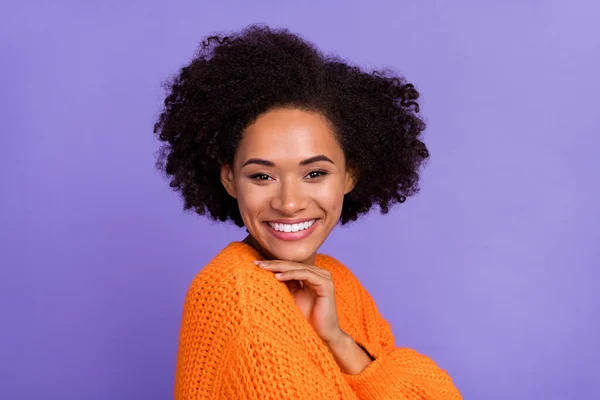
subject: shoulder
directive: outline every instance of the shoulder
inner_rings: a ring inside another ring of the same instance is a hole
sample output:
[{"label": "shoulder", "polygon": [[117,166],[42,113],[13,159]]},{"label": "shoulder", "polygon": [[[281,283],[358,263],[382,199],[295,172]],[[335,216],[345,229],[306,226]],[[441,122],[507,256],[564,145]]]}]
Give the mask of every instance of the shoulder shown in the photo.
[{"label": "shoulder", "polygon": [[224,248],[206,264],[193,280],[192,285],[201,282],[208,282],[219,283],[224,281],[228,281],[233,277],[242,274],[253,266],[253,261],[258,257],[258,253],[251,247],[241,242],[232,242]]},{"label": "shoulder", "polygon": [[211,260],[202,269],[194,278],[191,283],[186,297],[185,308],[201,306],[204,310],[210,309],[214,310],[218,309],[228,312],[237,312],[247,314],[250,309],[262,305],[267,306],[275,300],[284,296],[286,287],[275,279],[271,272],[258,268],[253,262],[260,257],[259,253],[249,245],[239,242],[232,242],[223,249]]},{"label": "shoulder", "polygon": [[190,297],[196,297],[202,292],[215,294],[214,289],[226,285],[230,285],[234,284],[235,270],[239,268],[238,263],[234,262],[232,248],[235,249],[232,243],[222,250],[205,265],[201,269],[193,278],[189,286],[187,294],[186,302],[188,302]]}]

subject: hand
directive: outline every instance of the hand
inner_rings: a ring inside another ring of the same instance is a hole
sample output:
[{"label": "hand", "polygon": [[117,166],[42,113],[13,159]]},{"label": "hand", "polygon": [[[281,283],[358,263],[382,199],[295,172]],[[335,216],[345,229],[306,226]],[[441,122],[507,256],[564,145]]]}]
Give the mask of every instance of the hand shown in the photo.
[{"label": "hand", "polygon": [[258,260],[254,263],[264,269],[275,273],[276,278],[285,283],[302,313],[322,340],[329,346],[336,343],[344,334],[339,325],[335,301],[333,280],[330,272],[321,268],[289,261],[274,260],[270,261],[262,261]]}]

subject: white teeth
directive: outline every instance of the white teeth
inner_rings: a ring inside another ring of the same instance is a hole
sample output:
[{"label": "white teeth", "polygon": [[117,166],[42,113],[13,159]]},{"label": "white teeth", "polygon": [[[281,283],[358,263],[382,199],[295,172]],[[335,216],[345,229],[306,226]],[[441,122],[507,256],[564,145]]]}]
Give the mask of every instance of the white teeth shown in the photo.
[{"label": "white teeth", "polygon": [[301,231],[307,229],[313,225],[316,220],[310,220],[312,221],[301,222],[303,223],[292,224],[270,223],[269,221],[269,225],[274,229],[281,232],[296,232]]}]

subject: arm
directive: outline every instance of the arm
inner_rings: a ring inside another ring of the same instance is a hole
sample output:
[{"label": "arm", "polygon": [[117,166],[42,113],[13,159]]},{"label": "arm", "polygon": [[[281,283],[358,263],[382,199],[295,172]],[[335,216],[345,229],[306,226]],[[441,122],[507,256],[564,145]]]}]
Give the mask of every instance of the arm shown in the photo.
[{"label": "arm", "polygon": [[233,399],[251,398],[302,399],[345,399],[358,400],[350,388],[339,375],[337,381],[331,373],[336,370],[336,364],[328,349],[306,321],[293,302],[281,300],[290,295],[286,287],[274,281],[271,274],[260,271],[250,274],[244,281],[253,283],[240,286],[244,315],[238,342],[235,347],[234,360],[228,373],[232,387],[237,389],[227,397]]},{"label": "arm", "polygon": [[336,340],[328,345],[341,370],[346,373],[352,375],[356,375],[360,373],[369,366],[374,359],[365,348],[355,342],[353,338],[347,333],[342,331],[340,337]]},{"label": "arm", "polygon": [[237,342],[240,330],[241,314],[239,304],[239,295],[235,288],[235,276],[221,280],[214,274],[208,277],[196,277],[192,283],[187,293],[184,304],[179,340],[175,378],[174,393],[174,400],[199,400],[220,399],[220,389],[223,385],[223,369],[231,358],[229,349]]},{"label": "arm", "polygon": [[[363,323],[368,334],[369,342],[360,344],[375,359],[358,374],[344,373],[346,380],[361,400],[402,399],[419,400],[457,400],[462,398],[459,392],[446,372],[441,369],[429,358],[407,348],[396,348],[394,339],[390,325],[380,314],[371,296],[355,277],[351,275],[346,278],[354,280],[356,296],[362,305],[363,317]],[[353,346],[352,342],[346,346]]]},{"label": "arm", "polygon": [[277,399],[345,399],[356,400],[356,396],[340,376],[338,382],[325,371],[335,371],[335,361],[317,336],[296,309],[292,302],[285,303],[280,300],[288,294],[286,287],[274,281],[272,275],[264,271],[238,271],[230,277],[229,281],[215,286],[210,279],[193,283],[186,297],[182,322],[176,373],[175,400],[252,399],[272,398]]},{"label": "arm", "polygon": [[[320,340],[316,337],[306,337],[306,333],[278,327],[276,323],[271,324],[251,323],[244,329],[236,354],[235,368],[231,369],[230,375],[236,383],[232,386],[238,389],[227,398],[236,399],[260,399],[264,398],[283,399],[347,399],[358,400],[349,386],[339,384],[343,379],[336,381],[329,371],[335,369],[335,362],[322,345],[323,352],[316,351],[312,354],[306,351],[308,347],[314,349],[318,346],[306,346],[305,341]],[[318,365],[324,360],[329,360],[331,365]]]}]

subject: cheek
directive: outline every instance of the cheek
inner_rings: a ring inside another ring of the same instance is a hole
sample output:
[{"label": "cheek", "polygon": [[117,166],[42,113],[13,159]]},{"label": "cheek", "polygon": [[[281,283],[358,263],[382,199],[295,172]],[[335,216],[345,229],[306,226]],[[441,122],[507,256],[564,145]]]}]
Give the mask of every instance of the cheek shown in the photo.
[{"label": "cheek", "polygon": [[266,200],[266,195],[260,187],[246,183],[240,183],[237,187],[238,206],[243,217],[252,218],[256,217],[260,210],[264,209]]},{"label": "cheek", "polygon": [[331,214],[340,214],[342,209],[344,193],[344,186],[339,184],[339,182],[333,182],[332,180],[331,184],[325,185],[320,190],[316,191],[315,200],[321,207]]}]

